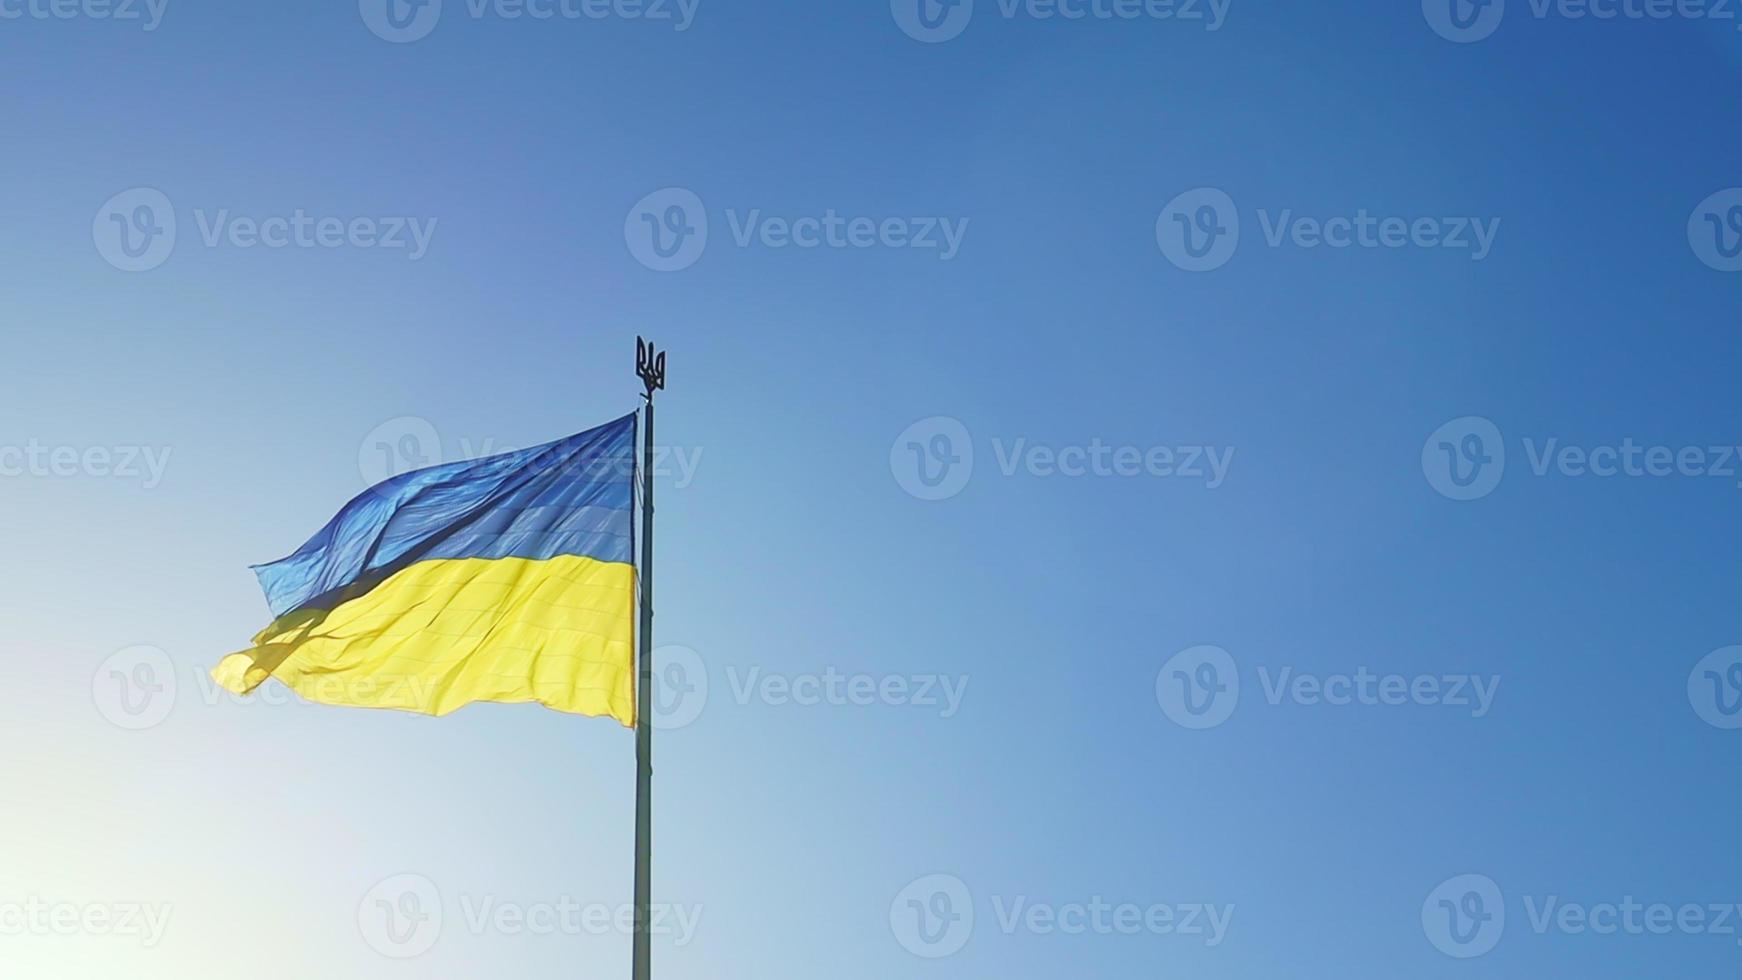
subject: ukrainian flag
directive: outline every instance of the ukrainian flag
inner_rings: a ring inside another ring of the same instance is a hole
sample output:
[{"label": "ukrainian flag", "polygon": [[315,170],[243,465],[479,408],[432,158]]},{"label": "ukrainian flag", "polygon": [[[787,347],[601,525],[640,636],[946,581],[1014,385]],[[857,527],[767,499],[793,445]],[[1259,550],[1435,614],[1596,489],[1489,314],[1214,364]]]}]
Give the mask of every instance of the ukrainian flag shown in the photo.
[{"label": "ukrainian flag", "polygon": [[561,711],[614,718],[632,728],[636,720],[633,631],[636,580],[632,557],[636,416],[631,414],[599,428],[531,449],[410,472],[383,482],[349,502],[322,530],[288,558],[254,568],[276,620],[255,638],[253,648],[224,658],[212,674],[229,691],[245,695],[273,676],[307,700],[328,704],[399,709],[440,716],[472,702],[536,702]]}]

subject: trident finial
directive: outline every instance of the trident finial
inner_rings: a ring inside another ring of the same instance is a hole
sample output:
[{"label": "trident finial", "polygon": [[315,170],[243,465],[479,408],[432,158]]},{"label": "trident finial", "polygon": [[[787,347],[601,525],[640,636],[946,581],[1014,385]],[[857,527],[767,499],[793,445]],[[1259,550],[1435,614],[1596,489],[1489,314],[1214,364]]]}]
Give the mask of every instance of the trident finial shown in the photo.
[{"label": "trident finial", "polygon": [[666,365],[666,353],[662,351],[656,353],[654,345],[637,336],[637,357],[636,374],[644,383],[647,398],[651,400],[653,392],[665,389]]}]

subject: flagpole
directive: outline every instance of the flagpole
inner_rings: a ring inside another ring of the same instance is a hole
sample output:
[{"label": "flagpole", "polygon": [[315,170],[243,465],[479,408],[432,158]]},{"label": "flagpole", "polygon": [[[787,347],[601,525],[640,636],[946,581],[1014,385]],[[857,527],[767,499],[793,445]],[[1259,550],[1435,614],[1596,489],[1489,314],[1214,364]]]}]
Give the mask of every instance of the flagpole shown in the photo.
[{"label": "flagpole", "polygon": [[653,702],[652,698],[653,548],[653,460],[654,392],[665,388],[665,352],[656,353],[652,345],[637,337],[637,373],[645,385],[645,426],[641,473],[643,505],[641,521],[639,664],[637,688],[635,869],[634,888],[635,911],[632,962],[632,980],[650,980],[651,866],[651,747]]}]

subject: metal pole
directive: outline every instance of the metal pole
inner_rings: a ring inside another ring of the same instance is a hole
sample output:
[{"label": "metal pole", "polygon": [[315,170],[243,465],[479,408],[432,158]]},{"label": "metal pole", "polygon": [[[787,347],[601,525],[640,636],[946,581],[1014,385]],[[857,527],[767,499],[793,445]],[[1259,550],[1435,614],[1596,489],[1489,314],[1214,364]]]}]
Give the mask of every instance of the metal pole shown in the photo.
[{"label": "metal pole", "polygon": [[652,730],[653,516],[654,392],[665,387],[665,352],[655,353],[652,345],[637,337],[637,374],[644,382],[646,400],[642,476],[641,556],[638,580],[641,594],[637,694],[635,867],[634,890],[635,916],[632,959],[632,980],[650,980],[651,866],[651,742]]}]

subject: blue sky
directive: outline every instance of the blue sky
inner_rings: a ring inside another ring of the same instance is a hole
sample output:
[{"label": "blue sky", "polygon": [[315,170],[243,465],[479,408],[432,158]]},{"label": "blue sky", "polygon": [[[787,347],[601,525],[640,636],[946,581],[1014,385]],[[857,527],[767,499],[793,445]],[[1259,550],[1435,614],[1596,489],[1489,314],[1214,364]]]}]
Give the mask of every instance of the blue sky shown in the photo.
[{"label": "blue sky", "polygon": [[1735,973],[1742,863],[1731,848],[1742,632],[1727,541],[1742,495],[1732,394],[1742,346],[1729,328],[1742,233],[1734,9],[1651,4],[1062,4],[889,2],[516,5],[449,0],[439,6],[138,4],[1,0],[0,293],[11,367],[0,401],[0,488],[9,630],[0,639],[0,728],[13,750],[0,801],[0,961],[22,976],[345,977],[614,975],[628,971],[628,936],[564,909],[612,911],[629,901],[633,741],[611,722],[487,704],[439,720],[301,704],[281,692],[240,704],[201,679],[268,620],[248,566],[290,553],[362,487],[408,465],[530,446],[615,418],[636,404],[631,340],[642,332],[672,351],[660,415],[658,641],[673,685],[657,740],[656,898],[694,921],[655,944],[660,977],[1501,976]]}]

